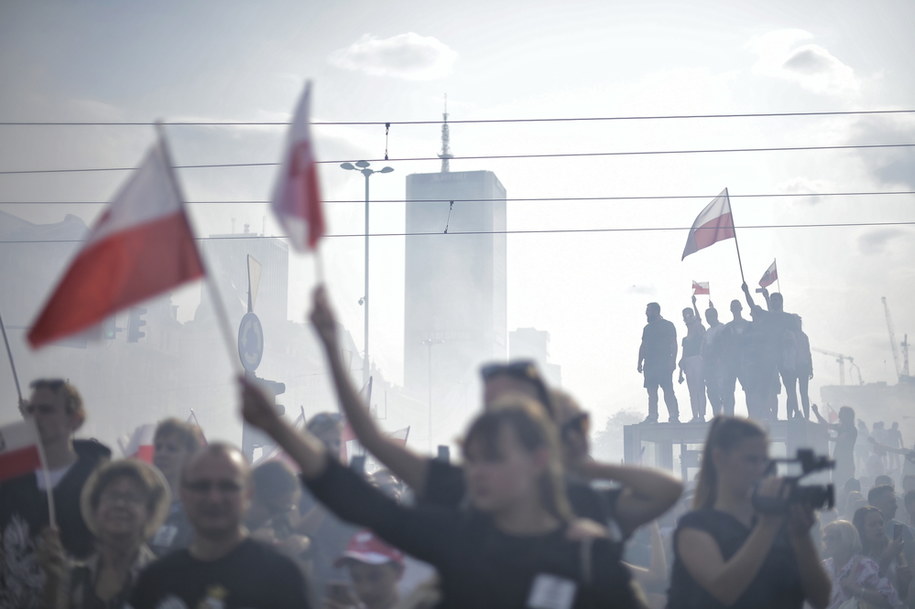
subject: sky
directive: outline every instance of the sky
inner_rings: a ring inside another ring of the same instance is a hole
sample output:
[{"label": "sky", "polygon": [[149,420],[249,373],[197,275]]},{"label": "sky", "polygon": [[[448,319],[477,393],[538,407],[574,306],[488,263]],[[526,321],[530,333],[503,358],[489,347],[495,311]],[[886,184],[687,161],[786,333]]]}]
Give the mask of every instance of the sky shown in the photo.
[{"label": "sky", "polygon": [[[396,171],[371,178],[371,232],[372,238],[372,356],[388,378],[401,380],[403,352],[403,201],[407,174],[438,171],[439,162],[398,160],[434,157],[440,150],[440,125],[396,125],[398,121],[439,121],[446,93],[451,120],[594,118],[898,110],[915,108],[914,38],[915,4],[905,0],[695,2],[545,1],[383,2],[32,2],[11,0],[0,4],[0,122],[287,121],[306,80],[314,82],[314,122],[393,122],[386,141],[383,125],[315,125],[318,158],[327,161],[380,160]],[[551,360],[562,366],[563,384],[601,420],[621,410],[643,411],[646,404],[636,361],[646,302],[657,301],[683,333],[678,310],[689,305],[691,280],[708,281],[723,319],[742,282],[733,241],[723,242],[680,261],[689,226],[702,207],[725,187],[729,188],[746,280],[753,286],[775,257],[786,309],[801,315],[813,347],[854,357],[866,382],[896,380],[881,297],[887,296],[898,337],[915,329],[915,194],[824,197],[826,193],[915,192],[915,148],[895,148],[670,154],[656,152],[915,143],[915,113],[892,114],[452,124],[452,171],[491,170],[508,190],[508,230],[508,250],[508,328],[531,327],[551,332]],[[155,136],[151,125],[65,126],[0,124],[0,171],[134,166]],[[361,344],[362,242],[362,178],[329,162],[320,169],[331,234],[322,248],[330,290],[343,323]],[[256,233],[280,234],[263,201],[270,193],[274,166],[179,170],[198,234],[227,233],[248,223]],[[0,174],[0,209],[33,222],[56,222],[73,213],[91,224],[127,173],[80,173]],[[166,132],[177,164],[268,163],[279,160],[283,126],[168,126]],[[302,320],[314,279],[313,260],[297,253],[291,265],[290,317]],[[815,352],[812,391],[839,380],[835,360]],[[604,153],[651,152],[655,154],[482,159],[460,157]],[[175,294],[183,320],[191,317],[198,288]],[[11,395],[11,379],[3,366],[0,390]]]}]

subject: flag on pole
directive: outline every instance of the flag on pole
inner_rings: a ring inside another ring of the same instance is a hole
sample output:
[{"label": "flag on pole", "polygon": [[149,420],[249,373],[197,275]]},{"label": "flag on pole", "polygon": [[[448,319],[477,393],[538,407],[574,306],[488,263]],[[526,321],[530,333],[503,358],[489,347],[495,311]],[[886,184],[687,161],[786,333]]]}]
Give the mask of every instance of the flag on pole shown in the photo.
[{"label": "flag on pole", "polygon": [[693,291],[693,295],[710,295],[710,282],[698,282],[694,280],[692,282]]},{"label": "flag on pole", "polygon": [[125,457],[135,458],[151,464],[154,456],[154,440],[156,424],[143,424],[135,428],[127,445],[122,448]]},{"label": "flag on pole", "polygon": [[42,467],[40,440],[34,422],[30,420],[25,420],[0,427],[0,481],[6,480],[30,473]]},{"label": "flag on pole", "polygon": [[705,207],[695,220],[691,228],[681,260],[687,256],[722,240],[735,237],[735,233],[729,200],[728,189],[726,188]]},{"label": "flag on pole", "polygon": [[117,193],[108,207],[90,231],[88,237],[28,333],[28,341],[35,348],[91,327],[120,310],[203,275],[204,270],[189,222],[185,214],[175,177],[162,141],[158,140],[148,151],[144,160]]},{"label": "flag on pole", "polygon": [[391,439],[398,442],[403,446],[406,446],[409,435],[410,430],[410,426],[409,426],[393,431],[388,434]]},{"label": "flag on pole", "polygon": [[778,276],[777,269],[776,260],[773,260],[772,264],[768,268],[762,277],[759,281],[759,286],[764,288],[770,285],[778,280]]},{"label": "flag on pole", "polygon": [[318,180],[316,161],[309,123],[311,85],[309,81],[300,99],[287,137],[284,155],[274,188],[271,205],[272,210],[290,238],[291,243],[298,250],[314,249],[319,239],[326,233]]},{"label": "flag on pole", "polygon": [[200,435],[200,439],[203,446],[208,446],[208,442],[202,427],[199,422],[195,413],[191,408],[189,414],[185,422],[192,425],[196,428]]}]

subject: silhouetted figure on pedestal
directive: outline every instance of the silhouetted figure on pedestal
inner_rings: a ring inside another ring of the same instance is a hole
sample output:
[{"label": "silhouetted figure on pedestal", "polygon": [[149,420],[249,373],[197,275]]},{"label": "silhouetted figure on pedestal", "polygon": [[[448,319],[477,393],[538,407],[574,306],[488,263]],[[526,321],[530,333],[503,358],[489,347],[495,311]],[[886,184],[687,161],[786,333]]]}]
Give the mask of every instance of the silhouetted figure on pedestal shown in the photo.
[{"label": "silhouetted figure on pedestal", "polygon": [[742,317],[742,306],[739,300],[731,300],[730,309],[733,317],[732,321],[726,324],[720,336],[723,378],[722,398],[724,414],[733,416],[736,402],[735,395],[737,379],[740,379],[742,389],[746,390],[746,378],[749,373],[746,351],[746,335],[749,330],[750,322]]},{"label": "silhouetted figure on pedestal", "polygon": [[748,287],[744,282],[742,288],[751,312],[752,321],[745,336],[746,372],[746,377],[742,381],[746,393],[747,407],[750,418],[758,420],[776,420],[778,404],[777,397],[779,389],[778,362],[778,339],[777,324],[769,312],[754,303]]},{"label": "silhouetted figure on pedestal", "polygon": [[701,349],[703,368],[703,376],[709,403],[713,416],[723,413],[724,372],[723,349],[722,337],[725,327],[718,319],[718,312],[710,302],[705,312],[706,321],[709,326],[704,335]]},{"label": "silhouetted figure on pedestal", "polygon": [[799,417],[798,404],[797,383],[800,365],[800,336],[801,328],[800,317],[794,314],[786,313],[783,308],[783,296],[777,292],[769,295],[767,290],[763,288],[763,294],[767,301],[768,309],[766,317],[771,324],[777,343],[777,366],[781,381],[785,388],[787,397],[786,410],[788,419]]},{"label": "silhouetted figure on pedestal", "polygon": [[640,373],[644,372],[644,386],[648,393],[649,412],[644,422],[653,423],[658,421],[658,387],[663,390],[665,403],[668,410],[670,422],[679,422],[678,402],[673,390],[672,375],[675,368],[678,349],[676,331],[673,323],[661,317],[659,303],[649,303],[646,308],[647,324],[644,328],[639,352],[638,369]]},{"label": "silhouetted figure on pedestal", "polygon": [[691,422],[701,422],[705,421],[706,402],[701,349],[705,333],[696,305],[696,299],[693,295],[693,307],[682,309],[683,320],[687,328],[687,336],[682,339],[682,356],[679,363],[680,371],[678,382],[682,383],[685,375],[689,392],[692,415]]}]

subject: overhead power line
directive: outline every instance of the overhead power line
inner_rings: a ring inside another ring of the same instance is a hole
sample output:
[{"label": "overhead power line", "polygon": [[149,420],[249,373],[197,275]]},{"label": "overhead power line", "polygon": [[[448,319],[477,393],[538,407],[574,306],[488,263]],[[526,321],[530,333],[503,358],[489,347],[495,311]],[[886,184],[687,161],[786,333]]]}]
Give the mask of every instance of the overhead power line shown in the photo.
[{"label": "overhead power line", "polygon": [[[370,204],[389,203],[401,204],[414,202],[429,203],[480,203],[504,201],[509,203],[518,202],[581,202],[626,201],[679,200],[704,200],[714,198],[718,193],[708,194],[676,195],[624,195],[602,196],[560,197],[519,197],[462,199],[444,198],[440,199],[428,198],[413,201],[404,199],[372,199]],[[806,198],[811,197],[822,198],[915,195],[915,189],[905,191],[865,191],[843,192],[767,193],[728,194],[730,199],[780,198]],[[0,201],[0,205],[106,205],[110,201]],[[186,201],[190,205],[243,205],[266,204],[271,201],[264,199],[252,200],[219,200]],[[355,204],[364,205],[364,199],[339,199],[335,200],[323,200],[324,204]]]},{"label": "overhead power line", "polygon": [[[563,158],[633,156],[669,155],[736,153],[808,151],[871,149],[908,148],[915,147],[915,143],[890,143],[888,144],[867,144],[744,148],[661,150],[567,153],[485,155],[454,156],[451,160],[487,160],[510,159]],[[0,171],[0,175],[95,172],[132,171],[136,167],[108,167],[100,168],[50,169],[30,170],[14,170]],[[260,163],[235,163],[175,165],[174,169],[202,169],[223,168],[266,167],[279,166],[278,162],[262,162]],[[441,162],[440,157],[420,157],[377,159],[363,159],[371,162],[385,163],[430,161]],[[332,161],[315,161],[319,164],[339,164],[347,161],[342,159]]]},{"label": "overhead power line", "polygon": [[[842,116],[910,114],[915,113],[915,109],[886,110],[832,111],[798,112],[732,113],[657,115],[638,115],[595,117],[518,118],[449,120],[449,124],[537,123],[663,120],[722,119],[792,117]],[[0,126],[154,126],[157,122],[149,121],[0,121]],[[168,126],[286,126],[292,123],[285,121],[162,121],[161,124]],[[377,126],[441,124],[441,119],[431,120],[378,121],[313,121],[311,125],[334,126]]]},{"label": "overhead power line", "polygon": [[[369,233],[368,237],[418,237],[431,236],[444,237],[480,235],[516,235],[561,234],[632,232],[654,232],[689,231],[693,227],[610,227],[602,228],[537,229],[490,231],[452,231],[445,233],[438,231],[430,231],[410,233]],[[908,221],[825,223],[752,225],[736,226],[735,229],[745,230],[766,229],[840,228],[899,226],[915,226],[915,220]],[[242,233],[238,234],[203,237],[196,237],[196,241],[249,240],[288,240],[286,235],[262,235]],[[83,240],[70,239],[66,240],[51,239],[49,240],[0,240],[0,244],[82,243]],[[327,234],[326,238],[364,238],[366,233],[350,233],[348,234]]]}]

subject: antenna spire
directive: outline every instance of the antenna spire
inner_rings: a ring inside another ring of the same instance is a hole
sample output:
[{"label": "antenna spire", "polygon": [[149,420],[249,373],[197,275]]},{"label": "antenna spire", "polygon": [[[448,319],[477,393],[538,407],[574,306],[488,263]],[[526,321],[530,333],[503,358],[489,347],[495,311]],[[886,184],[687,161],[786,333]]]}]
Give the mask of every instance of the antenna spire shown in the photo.
[{"label": "antenna spire", "polygon": [[438,155],[442,160],[442,165],[441,172],[446,173],[450,171],[449,161],[453,156],[450,151],[450,135],[448,121],[447,98],[447,92],[444,96],[444,106],[442,130],[442,152]]}]

